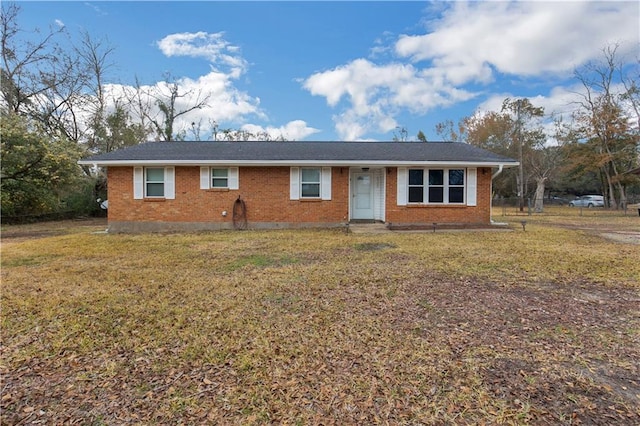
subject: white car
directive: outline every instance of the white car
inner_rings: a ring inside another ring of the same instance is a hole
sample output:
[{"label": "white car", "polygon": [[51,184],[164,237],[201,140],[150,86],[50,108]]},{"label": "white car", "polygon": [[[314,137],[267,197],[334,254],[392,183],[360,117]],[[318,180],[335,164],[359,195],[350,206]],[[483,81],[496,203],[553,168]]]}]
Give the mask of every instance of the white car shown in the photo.
[{"label": "white car", "polygon": [[604,207],[604,197],[600,195],[586,195],[579,197],[574,200],[570,201],[568,205],[571,207],[586,207],[590,208],[597,207]]}]

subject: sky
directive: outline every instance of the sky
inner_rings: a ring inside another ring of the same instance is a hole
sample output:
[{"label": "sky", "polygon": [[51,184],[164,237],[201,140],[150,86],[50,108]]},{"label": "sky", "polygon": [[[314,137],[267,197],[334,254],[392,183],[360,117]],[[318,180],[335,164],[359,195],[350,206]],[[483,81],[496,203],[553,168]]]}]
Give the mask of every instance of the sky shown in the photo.
[{"label": "sky", "polygon": [[72,39],[84,31],[114,48],[107,73],[108,89],[115,95],[138,81],[149,87],[160,85],[168,72],[178,82],[186,107],[198,95],[207,97],[207,106],[181,117],[178,127],[184,129],[196,122],[206,129],[215,123],[221,129],[228,128],[269,133],[290,140],[391,140],[404,127],[412,140],[420,129],[430,141],[443,139],[435,131],[436,124],[448,120],[455,122],[466,116],[500,108],[503,99],[528,97],[534,105],[544,107],[547,114],[569,113],[575,106],[572,101],[581,89],[574,76],[574,70],[603,58],[602,49],[617,42],[619,59],[637,66],[640,55],[640,2],[587,1],[523,2],[330,1],[138,2],[95,2],[85,1],[39,2],[20,1],[19,26],[26,31],[64,27]]}]

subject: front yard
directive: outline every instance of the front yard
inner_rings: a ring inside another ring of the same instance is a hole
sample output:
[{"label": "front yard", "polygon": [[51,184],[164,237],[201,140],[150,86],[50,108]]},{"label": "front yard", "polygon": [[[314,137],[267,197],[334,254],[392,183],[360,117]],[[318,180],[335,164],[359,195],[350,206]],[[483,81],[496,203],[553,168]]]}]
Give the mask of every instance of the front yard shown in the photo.
[{"label": "front yard", "polygon": [[[367,234],[349,234],[339,231],[251,231],[190,234],[104,235],[104,224],[64,227],[51,231],[39,227],[3,229],[2,266],[1,424],[271,424],[337,425],[354,424],[640,424],[640,245],[593,232],[602,226],[586,216],[578,224],[554,223],[554,219],[528,219],[525,233],[517,221],[513,232],[480,231]],[[640,223],[635,216],[608,222],[608,232],[637,230]]]}]

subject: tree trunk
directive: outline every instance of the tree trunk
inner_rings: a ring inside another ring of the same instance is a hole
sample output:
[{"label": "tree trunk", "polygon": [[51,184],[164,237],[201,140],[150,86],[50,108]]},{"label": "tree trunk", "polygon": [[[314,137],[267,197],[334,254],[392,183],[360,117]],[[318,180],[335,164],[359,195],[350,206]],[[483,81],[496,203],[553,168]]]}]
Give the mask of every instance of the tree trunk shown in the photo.
[{"label": "tree trunk", "polygon": [[537,213],[543,213],[543,203],[545,188],[546,177],[540,177],[536,179],[537,186],[536,187],[535,198],[534,211]]},{"label": "tree trunk", "polygon": [[624,186],[619,182],[617,182],[616,185],[618,189],[620,196],[620,201],[618,205],[619,208],[625,209],[627,204],[627,200],[626,193]]},{"label": "tree trunk", "polygon": [[606,166],[602,167],[606,180],[608,189],[609,201],[609,207],[613,209],[617,209],[617,203],[615,197],[615,193],[611,177],[607,166],[605,165]]},{"label": "tree trunk", "polygon": [[522,212],[524,211],[524,195],[522,181],[522,180],[519,173],[517,176],[516,174],[516,181],[518,193],[517,195],[518,197],[518,203],[519,211]]}]

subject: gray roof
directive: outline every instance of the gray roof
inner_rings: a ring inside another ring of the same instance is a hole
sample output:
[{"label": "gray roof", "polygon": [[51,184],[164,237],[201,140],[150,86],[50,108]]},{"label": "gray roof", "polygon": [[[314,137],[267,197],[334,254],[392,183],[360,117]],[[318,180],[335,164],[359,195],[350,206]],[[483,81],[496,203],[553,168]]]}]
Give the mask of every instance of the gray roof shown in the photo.
[{"label": "gray roof", "polygon": [[473,166],[514,166],[519,164],[514,160],[465,143],[443,142],[256,142],[210,142],[149,142],[80,160],[79,164],[104,166],[147,165],[278,165],[282,166],[301,165],[352,166],[390,166],[430,164],[459,164]]}]

